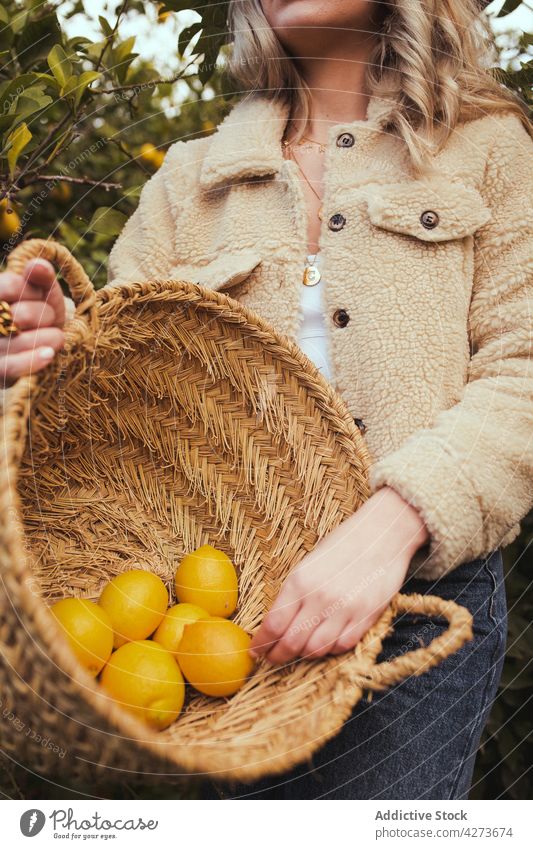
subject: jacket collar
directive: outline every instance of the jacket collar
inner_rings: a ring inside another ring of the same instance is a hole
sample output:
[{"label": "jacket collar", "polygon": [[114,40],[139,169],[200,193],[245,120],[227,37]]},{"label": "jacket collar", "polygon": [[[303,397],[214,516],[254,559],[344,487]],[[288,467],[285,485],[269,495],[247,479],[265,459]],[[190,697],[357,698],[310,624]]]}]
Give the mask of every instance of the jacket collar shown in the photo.
[{"label": "jacket collar", "polygon": [[[261,95],[252,94],[237,103],[221,123],[212,137],[200,169],[199,182],[202,189],[215,188],[231,180],[277,174],[284,163],[281,141],[288,117],[288,105]],[[366,119],[336,125],[329,130],[330,140],[343,131],[364,129],[370,133],[379,132],[384,125],[391,108],[391,102],[372,94],[368,103]]]}]

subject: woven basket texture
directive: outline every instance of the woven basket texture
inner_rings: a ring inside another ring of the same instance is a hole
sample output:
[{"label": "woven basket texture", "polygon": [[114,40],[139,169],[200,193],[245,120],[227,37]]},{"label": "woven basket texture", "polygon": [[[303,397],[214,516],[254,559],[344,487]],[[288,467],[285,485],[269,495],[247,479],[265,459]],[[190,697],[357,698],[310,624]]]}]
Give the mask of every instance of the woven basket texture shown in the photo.
[{"label": "woven basket texture", "polygon": [[[181,717],[163,733],[152,732],[113,703],[77,663],[46,606],[68,594],[96,600],[105,582],[124,570],[141,567],[155,571],[169,587],[181,556],[207,542],[228,553],[238,569],[240,601],[235,620],[250,633],[256,629],[290,571],[317,542],[367,500],[369,457],[363,438],[343,402],[296,345],[230,297],[184,281],[154,281],[104,288],[96,293],[83,270],[65,248],[51,241],[24,241],[10,256],[9,267],[19,272],[30,257],[42,256],[56,264],[77,305],[75,317],[67,323],[65,349],[41,375],[20,379],[12,389],[2,423],[4,444],[0,470],[0,674],[2,747],[10,756],[40,772],[90,784],[108,778],[171,777],[193,773],[246,781],[284,771],[306,759],[339,729],[365,691],[372,692],[424,671],[460,648],[471,636],[471,616],[465,608],[433,596],[397,596],[353,652],[317,661],[300,661],[281,668],[260,663],[244,687],[230,699],[210,699],[190,690]],[[390,633],[396,616],[405,611],[446,618],[450,626],[429,645],[376,665],[383,638]]]}]

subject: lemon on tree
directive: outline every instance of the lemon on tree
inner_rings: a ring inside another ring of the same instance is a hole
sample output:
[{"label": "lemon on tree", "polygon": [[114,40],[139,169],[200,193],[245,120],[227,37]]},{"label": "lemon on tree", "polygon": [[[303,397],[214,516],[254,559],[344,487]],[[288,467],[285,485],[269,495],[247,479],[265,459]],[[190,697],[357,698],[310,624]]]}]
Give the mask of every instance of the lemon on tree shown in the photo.
[{"label": "lemon on tree", "polygon": [[79,661],[92,676],[97,676],[111,655],[113,644],[113,630],[110,618],[106,612],[96,604],[88,600],[73,598],[66,598],[57,602],[51,607],[50,611],[64,632],[71,646]]},{"label": "lemon on tree", "polygon": [[68,182],[63,181],[59,181],[50,192],[52,198],[60,203],[65,203],[69,202],[72,198],[72,189]]},{"label": "lemon on tree", "polygon": [[140,149],[140,156],[142,160],[157,170],[162,164],[165,157],[165,153],[157,148],[151,143],[144,143]]},{"label": "lemon on tree", "polygon": [[185,693],[185,685],[180,669],[172,654],[157,643],[150,640],[141,640],[127,643],[114,652],[102,672],[101,683],[107,693],[125,709],[156,730],[162,730],[174,722],[182,709]]},{"label": "lemon on tree", "polygon": [[3,198],[0,202],[0,241],[7,241],[20,230],[21,224],[20,218],[16,211],[9,205],[7,199]]},{"label": "lemon on tree", "polygon": [[153,635],[153,640],[157,642],[173,654],[175,654],[183,635],[184,627],[199,619],[208,617],[210,615],[205,610],[192,604],[183,603],[175,605],[167,610],[163,619]]},{"label": "lemon on tree", "polygon": [[152,634],[159,625],[167,609],[169,600],[167,590],[162,580],[155,573],[139,569],[125,572],[115,577],[104,587],[98,603],[109,615],[114,632],[114,647],[118,648],[128,641],[143,640]]},{"label": "lemon on tree", "polygon": [[251,638],[242,628],[232,621],[219,617],[212,617],[186,625],[177,653],[177,658],[182,672],[191,685],[204,694],[219,697],[232,695],[240,689],[255,665],[249,654]]}]

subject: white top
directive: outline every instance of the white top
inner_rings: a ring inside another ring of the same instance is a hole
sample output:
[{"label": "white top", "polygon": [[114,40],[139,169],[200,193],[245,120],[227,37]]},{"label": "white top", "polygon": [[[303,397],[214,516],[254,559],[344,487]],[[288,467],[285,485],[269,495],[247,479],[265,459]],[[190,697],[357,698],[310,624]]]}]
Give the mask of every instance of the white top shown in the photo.
[{"label": "white top", "polygon": [[[332,372],[328,347],[328,341],[323,304],[323,294],[325,283],[323,276],[318,283],[313,286],[301,285],[300,305],[301,321],[297,340],[300,348],[310,358],[328,381],[332,379]],[[321,271],[321,257],[319,253],[307,255],[309,262],[315,257],[314,263]]]}]

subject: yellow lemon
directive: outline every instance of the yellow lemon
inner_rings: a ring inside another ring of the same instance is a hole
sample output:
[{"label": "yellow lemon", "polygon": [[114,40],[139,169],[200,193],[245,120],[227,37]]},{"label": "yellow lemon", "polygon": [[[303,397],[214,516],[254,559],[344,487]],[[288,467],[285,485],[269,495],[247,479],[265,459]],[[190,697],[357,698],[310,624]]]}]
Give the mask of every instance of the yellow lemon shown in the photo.
[{"label": "yellow lemon", "polygon": [[70,201],[72,197],[72,189],[69,183],[60,180],[52,190],[50,194],[53,199],[61,203],[66,203]]},{"label": "yellow lemon", "polygon": [[243,684],[255,665],[248,652],[252,639],[242,628],[232,621],[219,617],[211,617],[185,626],[184,633],[177,652],[177,658],[181,669],[186,679],[199,691],[210,696],[229,696],[236,692]]},{"label": "yellow lemon", "polygon": [[144,143],[140,149],[140,156],[143,161],[157,169],[162,165],[165,155],[163,151],[159,150],[151,143]]},{"label": "yellow lemon", "polygon": [[140,157],[145,161],[151,164],[153,155],[157,150],[155,146],[151,143],[144,143],[140,149]]},{"label": "yellow lemon", "polygon": [[99,601],[100,606],[108,613],[115,633],[114,644],[116,649],[126,642],[134,640],[143,640],[154,632],[162,620],[168,606],[168,592],[162,580],[154,574],[145,570],[131,570],[116,576],[103,588]]},{"label": "yellow lemon", "polygon": [[210,616],[229,617],[236,610],[238,597],[238,583],[236,571],[229,557],[223,552],[210,545],[203,545],[191,553],[185,555],[177,569],[175,577],[175,585],[177,597],[180,602],[194,604],[206,610]]},{"label": "yellow lemon", "polygon": [[210,616],[205,610],[192,604],[178,604],[168,609],[162,621],[153,636],[153,640],[157,642],[173,654],[176,652],[183,635],[184,626],[200,619]]},{"label": "yellow lemon", "polygon": [[50,611],[63,630],[68,639],[71,646],[79,661],[92,676],[97,676],[111,655],[113,644],[113,629],[108,614],[96,604],[90,601],[74,598],[66,598],[57,602],[51,607]]},{"label": "yellow lemon", "polygon": [[0,202],[0,241],[7,241],[20,230],[21,224],[20,217],[14,209],[8,209],[8,204],[6,198],[3,198]]},{"label": "yellow lemon", "polygon": [[156,730],[163,730],[176,719],[182,709],[185,693],[185,684],[177,663],[171,654],[159,644],[149,640],[141,640],[127,643],[113,653],[109,661],[104,668],[100,680],[107,693],[124,708]]}]

